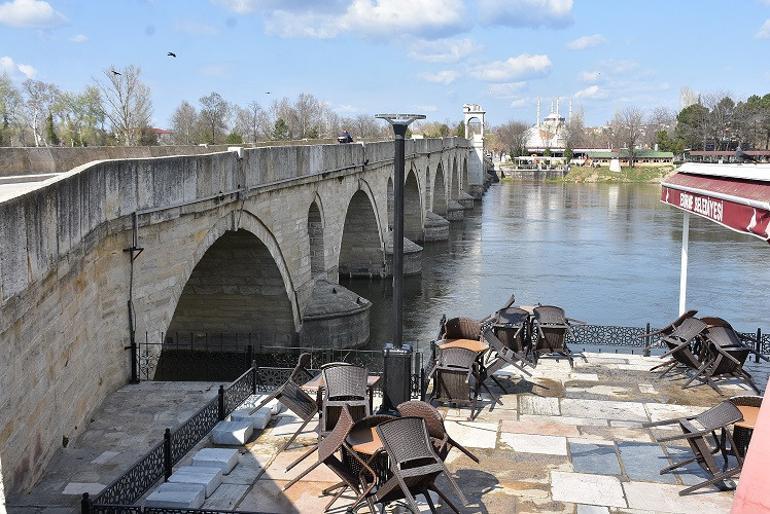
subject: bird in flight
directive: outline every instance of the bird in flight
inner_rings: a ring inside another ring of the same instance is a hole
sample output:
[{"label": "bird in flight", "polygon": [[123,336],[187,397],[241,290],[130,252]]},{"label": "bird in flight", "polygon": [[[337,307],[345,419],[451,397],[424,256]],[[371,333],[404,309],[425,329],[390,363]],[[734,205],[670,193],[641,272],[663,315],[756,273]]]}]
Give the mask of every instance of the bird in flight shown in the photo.
[{"label": "bird in flight", "polygon": [[272,92],[268,91],[264,93],[267,95],[270,95],[271,93]]},{"label": "bird in flight", "polygon": [[177,57],[175,53],[169,51],[167,54],[167,56],[175,58]]},{"label": "bird in flight", "polygon": [[111,70],[111,73],[117,76],[121,76],[122,74],[114,70]]}]

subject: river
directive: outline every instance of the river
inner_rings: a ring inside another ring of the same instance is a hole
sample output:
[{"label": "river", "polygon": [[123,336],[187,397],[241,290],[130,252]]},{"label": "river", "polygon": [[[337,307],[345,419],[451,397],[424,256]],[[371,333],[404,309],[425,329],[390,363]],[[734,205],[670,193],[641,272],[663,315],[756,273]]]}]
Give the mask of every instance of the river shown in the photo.
[{"label": "river", "polygon": [[[514,292],[519,304],[551,304],[563,306],[570,317],[601,325],[656,326],[677,317],[682,212],[659,203],[659,185],[642,184],[553,184],[516,182],[493,185],[472,211],[465,211],[465,220],[452,224],[450,241],[426,244],[423,253],[423,274],[405,279],[404,340],[418,342],[421,347],[435,337],[442,314],[480,318],[497,309]],[[742,235],[697,217],[691,217],[687,308],[698,309],[700,315],[715,315],[729,320],[735,327],[747,331],[770,328],[764,319],[768,312],[767,293],[770,282],[770,247],[760,240]],[[353,279],[342,284],[372,301],[370,348],[379,348],[390,338],[391,281]]]}]

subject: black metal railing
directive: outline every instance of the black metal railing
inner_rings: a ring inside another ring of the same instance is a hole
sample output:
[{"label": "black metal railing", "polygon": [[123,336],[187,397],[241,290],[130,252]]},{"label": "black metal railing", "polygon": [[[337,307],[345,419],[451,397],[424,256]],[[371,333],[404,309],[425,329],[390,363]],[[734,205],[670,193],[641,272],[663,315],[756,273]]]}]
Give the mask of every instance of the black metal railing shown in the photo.
[{"label": "black metal railing", "polygon": [[[92,499],[85,493],[81,505],[82,511],[110,514],[124,513],[177,512],[173,509],[154,509],[131,506],[155,484],[162,479],[168,479],[174,466],[222,420],[248,397],[256,391],[257,369],[252,367],[227,386],[220,386],[217,397],[208,402],[186,421],[173,430],[167,428],[163,435],[163,440],[142,457],[127,471],[108,485],[105,489]],[[185,510],[183,512],[216,512],[209,510]]]}]

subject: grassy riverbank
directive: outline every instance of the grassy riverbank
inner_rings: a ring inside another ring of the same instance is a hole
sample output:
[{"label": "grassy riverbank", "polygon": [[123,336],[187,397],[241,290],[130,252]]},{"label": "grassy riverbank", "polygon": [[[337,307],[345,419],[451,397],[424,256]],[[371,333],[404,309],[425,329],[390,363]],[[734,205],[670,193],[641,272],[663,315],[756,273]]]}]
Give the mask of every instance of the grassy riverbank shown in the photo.
[{"label": "grassy riverbank", "polygon": [[561,183],[565,182],[570,183],[659,183],[661,179],[671,172],[673,168],[669,166],[663,167],[648,167],[622,168],[620,172],[612,172],[606,167],[593,168],[591,167],[573,167],[569,173],[562,178],[547,179],[547,182]]}]

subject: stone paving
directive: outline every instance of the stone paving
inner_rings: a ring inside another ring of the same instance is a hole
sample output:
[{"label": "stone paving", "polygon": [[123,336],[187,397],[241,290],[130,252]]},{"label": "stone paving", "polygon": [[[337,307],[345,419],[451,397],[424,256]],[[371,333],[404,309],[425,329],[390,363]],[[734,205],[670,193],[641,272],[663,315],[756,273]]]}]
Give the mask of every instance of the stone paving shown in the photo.
[{"label": "stone paving", "polygon": [[[481,458],[479,466],[458,451],[452,451],[446,463],[470,501],[463,512],[496,513],[646,514],[653,513],[728,513],[734,493],[713,488],[681,498],[677,491],[702,479],[703,474],[697,466],[662,476],[657,472],[673,459],[680,460],[690,452],[679,445],[662,446],[653,442],[653,433],[672,433],[663,429],[642,429],[641,423],[700,412],[724,399],[705,385],[681,390],[682,380],[658,379],[646,370],[661,361],[641,356],[587,353],[587,362],[579,361],[572,370],[566,361],[542,360],[532,376],[523,380],[517,372],[500,371],[506,391],[501,397],[502,405],[493,406],[487,397],[480,415],[469,421],[469,409],[441,407],[449,433]],[[178,385],[163,391],[166,403],[179,402],[175,407],[155,411],[160,418],[149,433],[144,423],[115,422],[116,431],[93,425],[73,446],[79,453],[63,450],[43,482],[29,496],[9,500],[9,512],[36,512],[46,506],[63,511],[73,511],[78,498],[67,494],[98,489],[150,445],[171,419],[183,419],[198,405],[215,394],[216,387],[197,384]],[[338,479],[322,465],[285,493],[281,488],[313,461],[312,457],[287,474],[285,467],[305,451],[301,446],[279,454],[277,449],[299,425],[299,420],[286,411],[273,419],[268,427],[240,449],[239,463],[202,507],[273,513],[319,513],[328,500],[320,492]],[[114,408],[121,404],[120,393],[133,387],[128,386],[108,399],[101,414],[117,416]],[[725,396],[753,393],[744,385],[732,383],[723,385]],[[309,424],[298,443],[309,444],[315,437],[313,422]],[[767,369],[754,370],[757,384],[767,384]],[[179,465],[190,464],[192,452]],[[158,383],[146,383],[147,392]],[[198,447],[212,446],[206,439]],[[447,507],[438,507],[440,512],[451,512]]]}]

